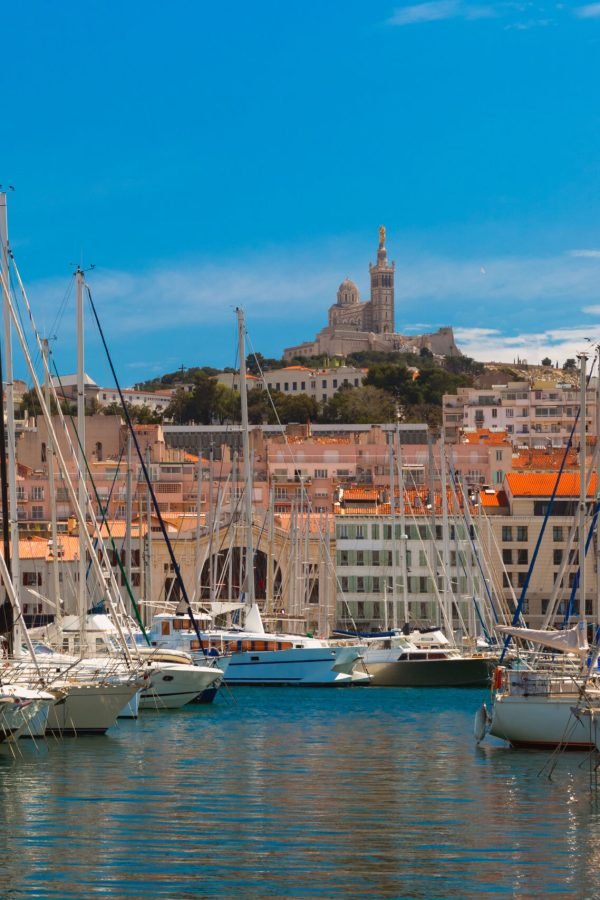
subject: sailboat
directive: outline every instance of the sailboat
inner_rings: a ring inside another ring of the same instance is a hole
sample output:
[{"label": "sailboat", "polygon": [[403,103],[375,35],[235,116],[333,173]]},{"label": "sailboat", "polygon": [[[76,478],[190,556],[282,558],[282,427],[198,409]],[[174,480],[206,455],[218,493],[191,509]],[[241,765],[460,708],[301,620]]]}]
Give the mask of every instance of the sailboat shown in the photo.
[{"label": "sailboat", "polygon": [[[210,612],[202,617],[202,641],[209,654],[216,656],[218,665],[223,668],[227,685],[350,685],[370,678],[363,670],[355,671],[362,658],[363,646],[355,642],[342,647],[314,637],[265,631],[260,610],[255,598],[251,476],[245,357],[245,327],[243,309],[237,308],[237,313],[244,470],[244,520],[246,537],[245,556],[245,590],[238,607],[243,619],[242,624],[221,628],[215,627]],[[182,649],[197,655],[203,651],[187,612],[184,607],[172,613],[168,612],[154,616],[150,633],[152,644],[160,648]]]},{"label": "sailboat", "polygon": [[[521,651],[506,665],[499,664],[493,675],[491,711],[484,703],[475,715],[474,736],[479,743],[488,734],[506,740],[512,747],[526,747],[576,749],[592,749],[596,741],[596,721],[600,713],[600,682],[598,668],[598,647],[589,647],[585,614],[586,502],[589,492],[586,476],[586,354],[580,354],[581,399],[580,406],[580,452],[578,532],[579,542],[579,598],[581,617],[575,626],[561,631],[523,628],[516,626],[498,626],[497,630],[506,636],[506,645],[513,636],[538,649]],[[562,470],[561,466],[542,526],[542,532],[547,522]],[[524,598],[524,588],[520,604]]]}]

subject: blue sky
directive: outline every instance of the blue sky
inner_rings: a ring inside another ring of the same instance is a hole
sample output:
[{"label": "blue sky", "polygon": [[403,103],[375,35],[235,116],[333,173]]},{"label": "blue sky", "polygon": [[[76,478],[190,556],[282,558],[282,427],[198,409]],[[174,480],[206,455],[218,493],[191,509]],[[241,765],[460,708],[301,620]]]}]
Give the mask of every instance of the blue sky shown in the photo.
[{"label": "blue sky", "polygon": [[[9,235],[41,332],[55,336],[54,355],[60,372],[74,370],[73,294],[68,285],[75,262],[96,265],[88,277],[124,385],[182,366],[235,364],[235,305],[244,305],[253,348],[277,356],[285,346],[311,338],[323,324],[341,279],[352,276],[367,300],[368,264],[376,253],[378,225],[387,225],[389,256],[396,261],[396,329],[406,333],[452,324],[462,349],[480,358],[564,359],[600,333],[600,3],[440,0],[412,3],[345,0],[211,4],[194,0],[48,3],[34,0],[3,9],[3,102],[0,183],[17,187],[9,197]],[[100,383],[110,381],[90,321],[86,369]]]}]

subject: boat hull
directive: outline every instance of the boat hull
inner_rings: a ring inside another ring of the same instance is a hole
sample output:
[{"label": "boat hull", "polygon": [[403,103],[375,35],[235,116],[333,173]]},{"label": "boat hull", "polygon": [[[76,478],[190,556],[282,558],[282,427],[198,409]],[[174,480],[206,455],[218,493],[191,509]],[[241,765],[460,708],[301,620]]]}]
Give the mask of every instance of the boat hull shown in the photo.
[{"label": "boat hull", "polygon": [[142,710],[176,709],[194,701],[208,690],[216,692],[217,686],[222,680],[224,674],[216,667],[204,667],[192,665],[168,664],[159,664],[156,671],[152,673],[149,687],[141,692],[139,705]]},{"label": "boat hull", "polygon": [[50,707],[46,732],[58,733],[64,736],[74,736],[80,734],[102,734],[115,724],[118,715],[139,689],[141,684],[132,681],[126,681],[122,683],[112,684],[76,683],[60,686],[67,693]]},{"label": "boat hull", "polygon": [[367,655],[366,666],[371,676],[371,684],[375,686],[396,687],[469,687],[484,686],[489,684],[494,663],[485,658],[462,658],[418,660],[400,660],[384,662],[370,662]]},{"label": "boat hull", "polygon": [[572,713],[579,701],[579,695],[575,693],[548,698],[531,695],[518,696],[506,694],[496,694],[489,733],[496,737],[506,740],[515,748],[541,748],[548,749],[560,746],[565,749],[578,750],[589,750],[595,746],[596,736],[596,725],[592,717],[586,716],[577,717]]},{"label": "boat hull", "polygon": [[350,647],[333,648],[327,647],[308,647],[269,651],[243,651],[234,653],[226,660],[227,666],[225,679],[227,684],[231,686],[239,685],[324,686],[340,686],[353,684],[353,670],[360,658],[360,648]]}]

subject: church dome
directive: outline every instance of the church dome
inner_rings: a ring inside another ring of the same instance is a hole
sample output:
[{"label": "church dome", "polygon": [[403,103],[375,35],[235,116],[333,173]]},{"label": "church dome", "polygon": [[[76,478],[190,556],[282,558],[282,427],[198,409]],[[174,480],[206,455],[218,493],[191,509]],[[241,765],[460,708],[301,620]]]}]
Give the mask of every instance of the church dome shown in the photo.
[{"label": "church dome", "polygon": [[351,279],[345,279],[339,286],[337,294],[337,301],[339,305],[346,306],[356,304],[359,302],[359,291],[357,286]]}]

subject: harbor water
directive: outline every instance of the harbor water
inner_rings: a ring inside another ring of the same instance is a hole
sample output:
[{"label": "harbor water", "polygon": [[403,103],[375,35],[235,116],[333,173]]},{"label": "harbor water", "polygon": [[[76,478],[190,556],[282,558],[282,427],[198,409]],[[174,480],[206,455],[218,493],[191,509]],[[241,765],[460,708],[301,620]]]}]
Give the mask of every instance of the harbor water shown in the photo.
[{"label": "harbor water", "polygon": [[549,779],[543,770],[550,754],[509,750],[489,737],[479,749],[472,736],[473,717],[486,692],[474,690],[240,688],[222,695],[213,706],[187,707],[178,712],[145,713],[136,721],[123,721],[105,737],[25,742],[14,760],[5,749],[0,757],[0,898],[80,898],[311,897],[452,898],[495,896],[524,897],[600,897],[600,798],[590,791],[589,761],[585,754],[562,755]]}]

